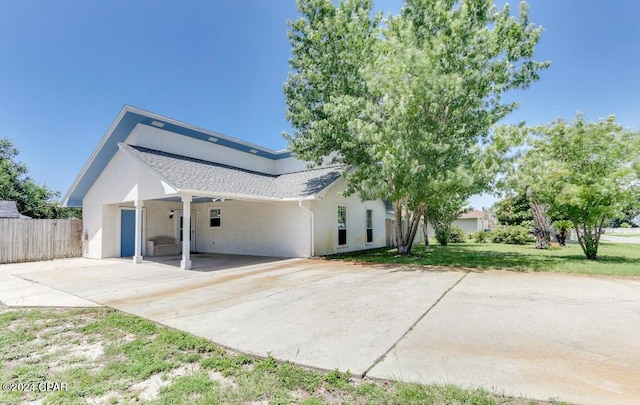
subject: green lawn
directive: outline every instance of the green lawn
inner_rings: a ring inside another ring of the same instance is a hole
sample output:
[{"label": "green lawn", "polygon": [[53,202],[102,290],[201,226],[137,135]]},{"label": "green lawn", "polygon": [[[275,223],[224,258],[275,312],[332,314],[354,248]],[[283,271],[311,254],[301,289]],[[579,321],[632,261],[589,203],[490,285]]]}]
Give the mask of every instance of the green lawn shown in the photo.
[{"label": "green lawn", "polygon": [[468,267],[482,269],[501,269],[519,271],[542,271],[589,274],[623,276],[640,276],[640,245],[602,242],[599,249],[597,262],[587,260],[579,246],[572,245],[556,250],[538,250],[533,244],[523,246],[488,243],[482,244],[470,243],[452,244],[446,247],[433,245],[426,251],[423,245],[414,246],[411,257],[398,256],[395,249],[379,249],[328,256],[329,259],[383,263],[392,263],[457,267]]},{"label": "green lawn", "polygon": [[346,371],[321,372],[300,367],[291,363],[275,361],[272,357],[258,358],[230,352],[202,338],[160,326],[146,320],[111,309],[102,308],[84,309],[15,309],[0,307],[0,382],[24,389],[11,391],[4,384],[0,396],[0,404],[20,404],[35,401],[45,404],[82,404],[93,403],[116,404],[299,404],[483,404],[537,405],[554,403],[501,396],[482,390],[467,390],[452,386],[410,384],[354,378]]}]

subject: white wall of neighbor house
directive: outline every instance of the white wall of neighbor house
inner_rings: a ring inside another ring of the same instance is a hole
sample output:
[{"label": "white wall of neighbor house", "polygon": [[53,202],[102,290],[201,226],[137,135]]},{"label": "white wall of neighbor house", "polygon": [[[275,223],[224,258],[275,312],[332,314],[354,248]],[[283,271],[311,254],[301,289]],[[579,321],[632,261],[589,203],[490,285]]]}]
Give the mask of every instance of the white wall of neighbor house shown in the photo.
[{"label": "white wall of neighbor house", "polygon": [[457,226],[467,233],[473,233],[477,231],[483,230],[483,222],[481,218],[465,218],[463,219],[458,219],[453,222],[453,225]]},{"label": "white wall of neighbor house", "polygon": [[[309,214],[298,206],[298,202],[273,202],[229,200],[221,202],[194,204],[196,215],[196,251],[201,252],[256,255],[261,256],[300,257],[308,257],[310,253],[310,223]],[[209,227],[209,212],[210,208],[221,208],[221,227]]]},{"label": "white wall of neighbor house", "polygon": [[[468,234],[473,233],[479,230],[483,230],[482,219],[476,218],[467,218],[463,219],[457,219],[451,224],[459,227]],[[424,243],[424,240],[422,228],[423,224],[422,224],[414,243]],[[428,224],[427,227],[428,237],[435,237],[435,231],[431,224]]]},{"label": "white wall of neighbor house", "polygon": [[[346,197],[339,195],[340,191],[344,190],[346,184],[344,180],[340,179],[328,189],[322,200],[315,200],[310,203],[314,213],[315,222],[314,231],[315,255],[324,255],[386,246],[386,234],[385,229],[386,209],[383,200],[361,201],[357,195]],[[347,207],[347,243],[339,246],[338,225],[338,209],[341,205]],[[373,218],[373,242],[366,243],[366,209],[372,210]]]}]

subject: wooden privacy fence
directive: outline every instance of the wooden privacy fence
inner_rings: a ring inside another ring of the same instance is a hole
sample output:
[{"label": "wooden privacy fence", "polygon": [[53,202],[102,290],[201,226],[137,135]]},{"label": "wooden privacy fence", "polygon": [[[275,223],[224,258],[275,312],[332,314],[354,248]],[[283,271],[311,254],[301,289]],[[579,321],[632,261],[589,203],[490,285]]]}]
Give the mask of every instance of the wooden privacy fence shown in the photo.
[{"label": "wooden privacy fence", "polygon": [[78,219],[14,219],[0,218],[0,263],[12,263],[33,261],[50,260],[57,258],[78,257],[82,256],[82,220]]}]

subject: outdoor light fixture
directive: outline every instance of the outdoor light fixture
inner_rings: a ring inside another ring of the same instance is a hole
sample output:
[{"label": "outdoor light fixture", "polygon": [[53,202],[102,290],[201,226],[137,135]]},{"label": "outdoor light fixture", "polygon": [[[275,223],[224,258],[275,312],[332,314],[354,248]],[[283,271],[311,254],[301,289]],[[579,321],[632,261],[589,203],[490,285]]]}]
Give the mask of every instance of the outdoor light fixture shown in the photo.
[{"label": "outdoor light fixture", "polygon": [[169,214],[169,218],[172,219],[174,217],[174,213],[175,213],[173,209],[172,209]]}]

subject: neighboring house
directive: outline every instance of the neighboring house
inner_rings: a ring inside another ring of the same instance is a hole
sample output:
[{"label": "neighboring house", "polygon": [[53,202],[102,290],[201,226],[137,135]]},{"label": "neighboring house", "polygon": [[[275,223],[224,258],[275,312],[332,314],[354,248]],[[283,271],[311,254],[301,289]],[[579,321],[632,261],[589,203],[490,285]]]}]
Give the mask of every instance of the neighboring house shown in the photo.
[{"label": "neighboring house", "polygon": [[[495,218],[486,211],[472,210],[465,213],[461,214],[459,218],[452,223],[452,225],[457,226],[467,233],[473,233],[477,231],[481,231],[494,228],[497,222]],[[428,225],[427,231],[429,237],[435,236],[435,231],[430,223]],[[419,234],[420,238],[416,238],[416,243],[424,243],[424,238]]]},{"label": "neighboring house", "polygon": [[17,208],[16,201],[0,201],[0,218],[23,219],[30,219],[30,217],[23,215],[21,215]]},{"label": "neighboring house", "polygon": [[470,211],[462,214],[457,220],[453,222],[453,225],[457,226],[464,230],[465,232],[470,233],[494,228],[496,222],[494,218],[488,213],[484,211],[474,210]]},{"label": "neighboring house", "polygon": [[[385,203],[381,200],[362,202],[358,196],[343,197],[339,194],[347,185],[341,175],[344,166],[326,166],[310,169],[289,151],[275,151],[132,107],[125,106],[100,142],[63,199],[64,206],[82,207],[84,226],[84,256],[89,258],[132,257],[135,263],[140,262],[147,249],[147,241],[153,240],[179,244],[182,251],[181,268],[191,268],[190,252],[200,252],[297,257],[305,257],[386,246],[385,221],[387,217]],[[191,238],[182,238],[183,233]]]}]

